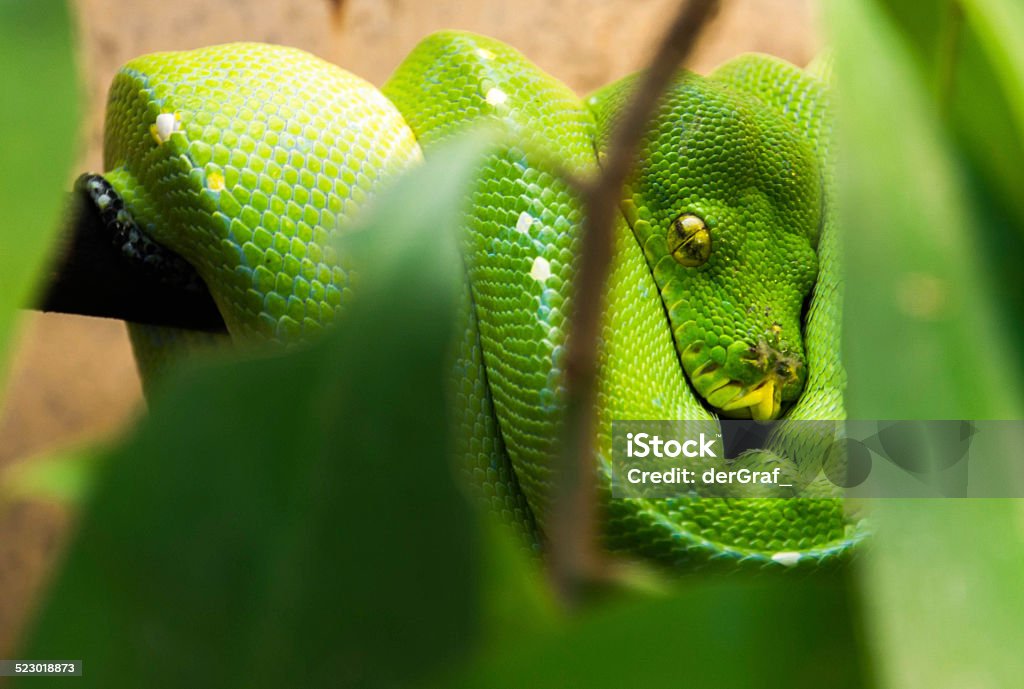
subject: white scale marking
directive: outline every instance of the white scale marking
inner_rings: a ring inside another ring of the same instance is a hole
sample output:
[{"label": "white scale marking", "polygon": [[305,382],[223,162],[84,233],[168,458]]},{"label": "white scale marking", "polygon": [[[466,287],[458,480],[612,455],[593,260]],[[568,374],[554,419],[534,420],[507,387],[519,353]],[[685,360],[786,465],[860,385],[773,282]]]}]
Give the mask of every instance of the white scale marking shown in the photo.
[{"label": "white scale marking", "polygon": [[530,273],[531,277],[539,282],[545,282],[551,275],[550,263],[543,257],[537,257],[534,261]]},{"label": "white scale marking", "polygon": [[494,106],[499,106],[504,104],[507,100],[507,94],[498,88],[490,88],[486,94],[485,99],[488,104]]},{"label": "white scale marking", "polygon": [[771,558],[774,561],[785,566],[790,567],[794,566],[799,562],[801,555],[799,552],[785,551],[774,553]]},{"label": "white scale marking", "polygon": [[168,140],[173,132],[177,130],[177,123],[176,116],[172,113],[162,113],[157,116],[155,125],[158,138],[164,142]]},{"label": "white scale marking", "polygon": [[515,227],[516,231],[522,234],[527,234],[532,226],[533,222],[533,217],[527,212],[523,210],[519,217]]}]

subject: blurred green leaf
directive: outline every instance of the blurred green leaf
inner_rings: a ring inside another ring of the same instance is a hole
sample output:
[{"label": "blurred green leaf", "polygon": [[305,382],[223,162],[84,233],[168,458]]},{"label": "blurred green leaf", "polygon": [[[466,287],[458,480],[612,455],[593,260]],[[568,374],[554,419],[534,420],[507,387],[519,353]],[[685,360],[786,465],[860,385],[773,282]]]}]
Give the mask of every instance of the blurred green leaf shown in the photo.
[{"label": "blurred green leaf", "polygon": [[553,629],[563,618],[545,578],[540,559],[523,544],[520,536],[505,524],[499,523],[497,515],[484,515],[485,536],[482,540],[483,563],[481,585],[481,621],[482,645],[498,646]]},{"label": "blurred green leaf", "polygon": [[1024,510],[1019,500],[932,500],[910,501],[885,500],[877,503],[873,518],[878,535],[865,561],[863,595],[873,648],[884,687],[895,689],[932,689],[936,687],[970,687],[974,689],[1001,689],[1019,686],[1024,672],[1024,659],[1019,650],[1024,647],[1024,598],[1019,594],[1024,575]]},{"label": "blurred green leaf", "polygon": [[[941,65],[952,63],[949,67],[935,67],[948,71],[948,91],[942,97],[956,137],[972,169],[985,184],[992,188],[992,195],[998,203],[987,215],[1006,213],[1012,216],[1018,236],[1024,236],[1024,197],[1019,193],[1024,181],[1024,167],[1019,163],[1024,157],[1024,123],[1018,102],[1024,93],[1024,82],[1007,81],[993,60],[994,56],[989,44],[990,38],[979,32],[977,24],[961,17],[950,21],[955,25],[956,34],[943,46],[953,54],[938,54],[933,60]],[[996,228],[983,227],[983,234]],[[1015,42],[1018,34],[1010,34]]]},{"label": "blurred green leaf", "polygon": [[[985,0],[880,0],[879,4],[887,11],[927,84],[931,87],[935,107],[943,117],[950,117],[961,142],[970,153],[981,154],[976,161],[983,167],[994,165],[1015,177],[1024,173],[1003,164],[1010,160],[1005,149],[1020,150],[1018,131],[1014,123],[1015,102],[1022,97],[1021,81],[1000,77],[1009,71],[1005,57],[1014,53],[1014,23],[1010,22],[1003,26],[987,26],[977,17],[1002,2]],[[1020,13],[1010,10],[1002,13],[1011,16]],[[993,144],[1000,141],[1003,151]],[[965,17],[965,6],[970,16]]]},{"label": "blurred green leaf", "polygon": [[483,148],[473,139],[439,155],[380,197],[365,230],[352,232],[345,245],[361,270],[360,294],[339,325],[313,347],[285,356],[192,370],[164,387],[135,436],[109,459],[51,595],[22,657],[84,659],[82,686],[209,687],[395,687],[439,670],[467,653],[476,635],[480,560],[474,516],[454,480],[449,455],[445,394],[449,346],[462,270],[453,239],[467,185]]},{"label": "blurred green leaf", "polygon": [[841,217],[846,233],[847,281],[844,348],[849,379],[848,408],[853,418],[1001,418],[1021,416],[1021,372],[1000,302],[998,290],[979,243],[966,181],[951,152],[950,141],[907,46],[874,1],[842,0],[828,5],[836,56],[836,73],[840,101]]},{"label": "blurred green leaf", "polygon": [[6,354],[19,309],[27,304],[58,227],[58,219],[64,208],[62,189],[68,188],[70,167],[76,153],[75,141],[79,126],[79,95],[68,11],[64,0],[3,0],[0,4],[0,87],[4,95],[0,116],[1,147],[0,184],[7,192],[8,203],[4,204],[2,249],[0,253],[0,388],[2,392],[7,369]]},{"label": "blurred green leaf", "polygon": [[1015,115],[1019,134],[1024,138],[1024,44],[1020,41],[1024,31],[1024,6],[1017,0],[959,0],[967,19],[976,31],[999,77]]},{"label": "blurred green leaf", "polygon": [[[998,207],[1000,169],[1021,177],[1019,159],[1009,162],[1020,145],[1006,106],[976,37],[951,14],[945,27],[915,22],[905,3],[889,2],[904,9],[887,17],[873,0],[844,0],[829,5],[841,102],[841,133],[848,271],[845,337],[851,416],[863,418],[1006,418],[1021,417],[1021,372],[1015,348],[1022,331],[1011,315],[1020,305],[1009,278],[1019,279],[1019,249],[1012,243],[1014,215]],[[1015,501],[878,500],[872,514],[876,534],[862,567],[866,622],[882,686],[903,689],[944,686],[1003,687],[1019,685],[1022,607],[1017,590],[1024,571],[1021,510]],[[950,60],[949,111],[943,112],[942,61]],[[1005,443],[989,452],[1009,458],[1020,450]],[[950,31],[962,32],[957,40],[949,40]]]},{"label": "blurred green leaf", "polygon": [[913,51],[926,69],[929,64],[934,63],[941,49],[940,45],[948,31],[952,30],[950,23],[950,15],[955,0],[878,0],[879,7],[887,11],[893,22],[902,32],[909,48]]},{"label": "blurred green leaf", "polygon": [[[1022,58],[1019,43],[1021,13],[1015,2],[963,2],[959,0],[882,0],[923,74],[932,87],[933,108],[947,129],[952,146],[950,152],[968,185],[973,202],[970,217],[972,242],[986,260],[992,282],[998,289],[1002,314],[1000,325],[1018,342],[1024,335],[1024,272],[1019,270],[1019,260],[1024,251],[1024,171],[1024,129],[1019,116],[1024,90],[1024,80],[1005,77]],[[1005,15],[1006,22],[987,22],[994,15]]]},{"label": "blurred green leaf", "polygon": [[494,651],[452,685],[474,689],[568,687],[619,689],[623,687],[685,687],[689,689],[750,689],[852,688],[869,686],[870,669],[860,645],[857,625],[849,599],[848,572],[821,572],[812,579],[735,577],[731,579],[691,578],[684,581],[678,594],[627,600],[601,608],[548,633],[524,637]]}]

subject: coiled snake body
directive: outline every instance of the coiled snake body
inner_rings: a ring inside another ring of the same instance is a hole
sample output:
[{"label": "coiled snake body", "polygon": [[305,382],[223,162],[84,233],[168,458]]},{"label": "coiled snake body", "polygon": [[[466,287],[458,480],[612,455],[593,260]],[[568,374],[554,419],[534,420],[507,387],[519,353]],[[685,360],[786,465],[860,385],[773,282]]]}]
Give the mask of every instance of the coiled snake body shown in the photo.
[{"label": "coiled snake body", "polygon": [[[561,173],[584,176],[594,173],[609,132],[629,98],[635,78],[615,82],[585,100],[496,39],[446,31],[423,40],[381,89],[300,50],[259,44],[234,44],[140,57],[123,67],[110,90],[106,126],[104,183],[124,207],[123,221],[188,262],[206,283],[234,339],[292,341],[314,336],[358,291],[351,270],[335,252],[331,237],[361,211],[387,181],[434,152],[440,143],[481,120],[499,123],[506,143],[487,156],[473,188],[462,242],[467,281],[454,377],[460,459],[489,503],[539,538],[545,530],[554,452],[564,411],[564,347],[580,238],[581,204]],[[708,77],[680,74],[661,103],[623,198],[601,342],[597,447],[604,540],[609,547],[675,564],[725,560],[775,566],[822,562],[848,550],[858,531],[836,499],[806,500],[676,498],[663,500],[609,499],[612,419],[713,419],[716,414],[747,418],[842,419],[843,372],[839,363],[837,239],[831,219],[827,83],[773,57],[749,55],[730,61]],[[157,332],[136,329],[136,343]]]}]

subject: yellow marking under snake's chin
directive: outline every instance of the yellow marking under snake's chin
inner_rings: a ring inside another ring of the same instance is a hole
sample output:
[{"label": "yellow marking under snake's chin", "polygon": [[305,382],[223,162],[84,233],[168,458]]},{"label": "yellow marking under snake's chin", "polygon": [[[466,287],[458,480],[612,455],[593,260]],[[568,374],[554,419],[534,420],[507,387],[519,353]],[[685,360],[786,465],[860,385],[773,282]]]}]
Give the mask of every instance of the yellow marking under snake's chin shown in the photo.
[{"label": "yellow marking under snake's chin", "polygon": [[722,417],[742,419],[771,420],[779,417],[782,410],[782,388],[784,382],[772,372],[756,383],[747,385],[735,380],[721,377],[721,369],[715,364],[710,362],[697,369],[691,377],[691,381],[698,394]]},{"label": "yellow marking under snake's chin", "polygon": [[748,392],[722,406],[720,409],[722,416],[740,418],[751,418],[755,420],[771,420],[777,418],[781,411],[781,388],[772,375],[769,378],[756,385]]}]

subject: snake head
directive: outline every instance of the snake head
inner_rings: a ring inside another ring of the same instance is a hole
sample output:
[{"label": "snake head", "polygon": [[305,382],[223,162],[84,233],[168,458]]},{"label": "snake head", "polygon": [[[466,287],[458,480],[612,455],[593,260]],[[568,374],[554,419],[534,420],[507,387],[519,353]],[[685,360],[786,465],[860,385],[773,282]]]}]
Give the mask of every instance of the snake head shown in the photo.
[{"label": "snake head", "polygon": [[[769,420],[780,416],[800,395],[807,377],[802,318],[818,272],[816,245],[822,217],[822,182],[820,168],[805,137],[754,97],[695,75],[683,74],[672,84],[649,126],[637,164],[624,195],[622,208],[657,283],[681,362],[693,390],[718,415]],[[606,88],[590,99],[603,133],[612,129],[600,120],[616,117],[628,101],[635,76]]]}]

